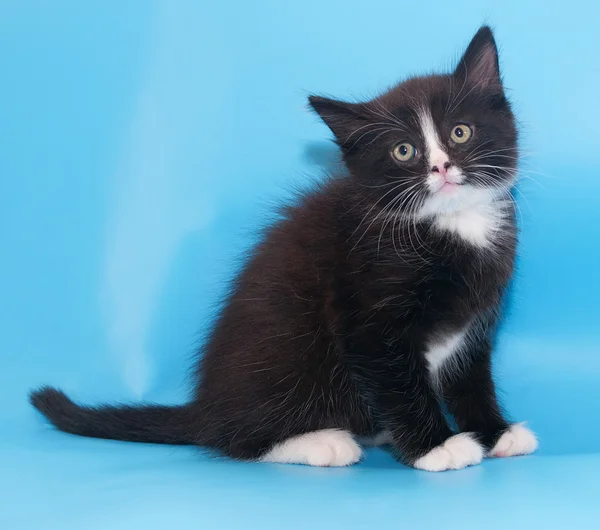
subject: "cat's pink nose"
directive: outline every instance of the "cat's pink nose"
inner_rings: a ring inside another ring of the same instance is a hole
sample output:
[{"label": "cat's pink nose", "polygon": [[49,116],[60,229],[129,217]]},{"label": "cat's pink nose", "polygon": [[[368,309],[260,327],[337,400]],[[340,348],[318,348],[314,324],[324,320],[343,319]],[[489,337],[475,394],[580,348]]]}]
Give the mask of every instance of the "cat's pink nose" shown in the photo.
[{"label": "cat's pink nose", "polygon": [[444,177],[446,176],[447,172],[451,165],[448,161],[441,166],[436,165],[432,166],[431,171],[433,173],[438,173]]}]

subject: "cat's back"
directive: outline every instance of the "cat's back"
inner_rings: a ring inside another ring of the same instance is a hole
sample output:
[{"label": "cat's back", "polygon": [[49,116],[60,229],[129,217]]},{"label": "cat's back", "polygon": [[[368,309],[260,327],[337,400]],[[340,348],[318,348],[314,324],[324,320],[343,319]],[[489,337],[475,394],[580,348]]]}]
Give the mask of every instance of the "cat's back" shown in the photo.
[{"label": "cat's back", "polygon": [[[331,177],[311,189],[298,194],[295,201],[282,209],[279,219],[265,230],[260,242],[252,249],[245,265],[233,283],[222,312],[215,325],[212,344],[225,343],[228,349],[243,349],[242,345],[233,344],[241,337],[245,340],[253,336],[262,345],[284,340],[286,336],[301,335],[319,328],[330,297],[332,282],[339,270],[339,266],[344,246],[344,231],[339,227],[348,201],[352,201],[352,190],[343,178]],[[264,342],[264,337],[277,337]]]},{"label": "cat's back", "polygon": [[347,238],[349,229],[355,221],[351,213],[352,207],[358,200],[355,189],[349,179],[343,176],[331,176],[307,190],[298,193],[292,203],[282,208],[280,219],[267,230],[262,241],[257,247],[247,269],[254,278],[260,278],[265,284],[271,282],[288,284],[299,290],[322,287],[328,273],[336,270],[348,244]]}]

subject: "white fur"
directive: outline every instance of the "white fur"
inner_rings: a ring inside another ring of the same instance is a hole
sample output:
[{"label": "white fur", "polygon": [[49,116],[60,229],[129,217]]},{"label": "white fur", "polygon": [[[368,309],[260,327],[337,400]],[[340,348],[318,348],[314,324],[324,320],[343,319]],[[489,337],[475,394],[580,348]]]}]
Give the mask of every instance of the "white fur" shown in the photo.
[{"label": "white fur", "polygon": [[514,424],[502,435],[494,447],[490,452],[490,456],[499,457],[508,457],[512,456],[530,454],[537,450],[538,446],[538,441],[534,433],[522,424]]},{"label": "white fur", "polygon": [[500,211],[492,205],[486,204],[456,212],[456,213],[438,216],[435,222],[435,226],[440,229],[449,231],[458,235],[468,242],[479,247],[485,247],[489,245],[493,239],[494,234],[498,232],[502,225],[502,216]]},{"label": "white fur", "polygon": [[447,182],[454,184],[461,184],[464,180],[464,176],[461,170],[452,164],[448,169],[444,177],[441,172],[444,171],[444,165],[450,161],[447,153],[441,145],[441,142],[430,113],[428,109],[422,109],[419,115],[419,121],[423,135],[425,139],[426,153],[429,169],[437,166],[438,172],[429,172],[426,181],[429,190],[433,193],[440,191]]},{"label": "white fur", "polygon": [[468,327],[458,332],[438,338],[430,343],[425,353],[425,357],[428,363],[430,373],[434,376],[445,362],[459,352],[465,342],[468,329]]},{"label": "white fur", "polygon": [[[499,189],[485,188],[477,188],[464,183],[465,176],[460,168],[452,164],[444,177],[441,172],[429,172],[426,178],[426,184],[431,194],[422,206],[417,215],[418,219],[432,218],[435,228],[457,234],[466,241],[478,247],[485,247],[491,243],[495,234],[501,229],[504,220],[506,209],[501,197],[502,193]],[[419,121],[426,144],[426,154],[429,168],[436,166],[441,170],[449,158],[442,145],[431,115],[428,109],[422,109],[419,114]]]},{"label": "white fur", "polygon": [[427,159],[429,163],[429,167],[438,166],[438,168],[443,168],[444,164],[449,161],[449,157],[442,147],[440,139],[431,115],[428,109],[424,108],[419,112],[419,121],[423,135],[425,139],[426,151]]},{"label": "white fur", "polygon": [[362,450],[349,432],[344,430],[330,429],[325,429],[296,436],[288,439],[270,449],[259,461],[263,462],[297,464],[303,464],[313,466],[332,467],[347,466],[358,462],[362,455]]},{"label": "white fur", "polygon": [[392,442],[392,437],[390,431],[382,431],[371,437],[364,437],[358,438],[359,443],[364,446],[368,446],[373,447],[384,445],[390,445]]},{"label": "white fur", "polygon": [[498,192],[492,189],[484,189],[474,188],[466,184],[455,188],[447,193],[443,191],[432,195],[426,200],[417,216],[419,219],[432,218],[434,228],[456,234],[464,240],[478,247],[485,247],[491,244],[496,236],[501,230],[506,218],[507,203],[498,196]]},{"label": "white fur", "polygon": [[443,444],[433,449],[414,463],[414,468],[435,472],[443,471],[453,469],[461,469],[468,466],[479,464],[482,460],[484,455],[484,451],[481,445],[475,441],[469,433],[461,433],[447,439]]}]

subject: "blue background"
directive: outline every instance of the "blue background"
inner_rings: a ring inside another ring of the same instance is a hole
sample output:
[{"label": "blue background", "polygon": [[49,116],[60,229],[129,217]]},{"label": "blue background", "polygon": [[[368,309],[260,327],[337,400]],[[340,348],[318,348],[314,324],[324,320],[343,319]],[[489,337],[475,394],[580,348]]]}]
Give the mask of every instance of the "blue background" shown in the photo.
[{"label": "blue background", "polygon": [[[598,527],[600,487],[599,161],[600,3],[592,1],[467,1],[329,0],[109,1],[105,2],[1,0],[0,9],[0,529],[265,528],[451,528]],[[241,253],[270,212],[273,201],[287,195],[290,185],[318,175],[337,161],[327,128],[305,109],[306,94],[316,92],[342,97],[367,97],[404,76],[452,66],[482,21],[495,25],[505,80],[521,121],[525,155],[520,200],[523,230],[518,273],[508,316],[499,341],[495,368],[511,417],[529,422],[542,443],[536,456],[492,461],[458,472],[430,474],[402,467],[381,450],[370,450],[364,463],[349,469],[312,469],[307,467],[236,463],[209,457],[196,449],[129,444],[72,437],[50,429],[26,402],[27,389],[46,382],[60,386],[77,399],[91,403],[105,400],[178,402],[187,397],[191,357]]]}]

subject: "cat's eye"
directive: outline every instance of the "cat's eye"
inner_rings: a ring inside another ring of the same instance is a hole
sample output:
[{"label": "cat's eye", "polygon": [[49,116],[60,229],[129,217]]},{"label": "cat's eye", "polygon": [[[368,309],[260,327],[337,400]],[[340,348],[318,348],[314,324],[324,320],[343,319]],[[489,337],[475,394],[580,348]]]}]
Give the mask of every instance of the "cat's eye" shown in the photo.
[{"label": "cat's eye", "polygon": [[459,124],[454,126],[451,132],[451,140],[455,143],[459,144],[467,142],[472,136],[472,129],[468,125],[464,124]]},{"label": "cat's eye", "polygon": [[415,158],[417,151],[415,147],[411,144],[407,142],[403,142],[393,147],[391,154],[396,160],[400,162],[407,162]]}]

